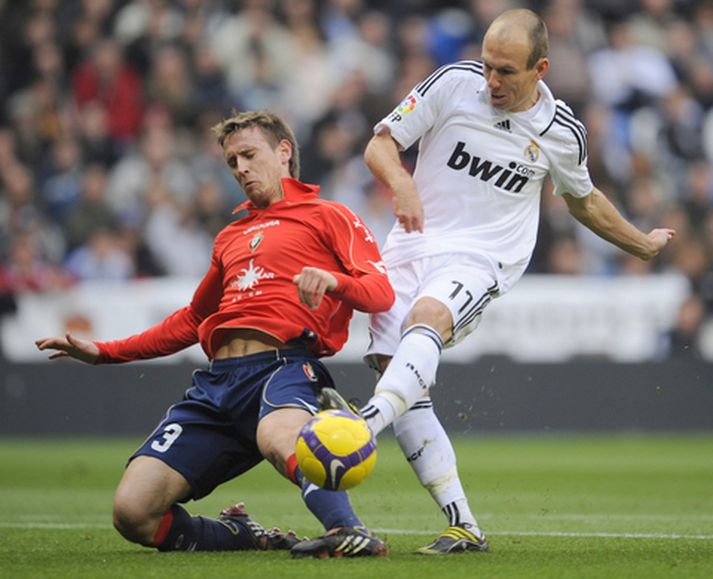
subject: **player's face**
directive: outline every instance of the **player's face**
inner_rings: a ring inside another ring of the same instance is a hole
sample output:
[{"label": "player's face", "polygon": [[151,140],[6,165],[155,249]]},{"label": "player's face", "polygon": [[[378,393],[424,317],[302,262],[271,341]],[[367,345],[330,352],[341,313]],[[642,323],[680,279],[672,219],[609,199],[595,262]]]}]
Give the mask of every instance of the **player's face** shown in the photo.
[{"label": "player's face", "polygon": [[223,148],[224,157],[234,176],[249,199],[258,207],[265,207],[283,198],[281,179],[289,176],[289,162],[292,152],[290,143],[286,140],[280,141],[274,148],[259,127],[250,127],[235,132],[225,140]]},{"label": "player's face", "polygon": [[508,112],[521,112],[529,109],[537,102],[538,96],[537,82],[546,75],[549,64],[546,58],[540,59],[533,68],[527,69],[527,62],[530,52],[529,43],[525,40],[519,41],[512,39],[505,40],[502,36],[491,37],[487,35],[483,43],[482,58],[484,66],[484,75],[487,82],[489,98],[493,107]]}]

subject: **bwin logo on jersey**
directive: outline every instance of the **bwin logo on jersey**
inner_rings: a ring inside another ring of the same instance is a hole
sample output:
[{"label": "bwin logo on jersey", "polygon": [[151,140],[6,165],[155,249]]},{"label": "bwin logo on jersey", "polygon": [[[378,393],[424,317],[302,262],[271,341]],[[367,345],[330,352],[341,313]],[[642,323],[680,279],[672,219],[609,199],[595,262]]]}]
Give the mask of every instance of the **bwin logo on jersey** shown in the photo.
[{"label": "bwin logo on jersey", "polygon": [[479,178],[485,182],[489,182],[495,178],[493,185],[509,192],[519,193],[529,180],[529,176],[522,175],[519,171],[520,168],[516,162],[510,162],[507,169],[488,160],[484,160],[465,151],[465,143],[459,141],[447,163],[449,167],[455,170],[460,170],[467,169],[470,176]]}]

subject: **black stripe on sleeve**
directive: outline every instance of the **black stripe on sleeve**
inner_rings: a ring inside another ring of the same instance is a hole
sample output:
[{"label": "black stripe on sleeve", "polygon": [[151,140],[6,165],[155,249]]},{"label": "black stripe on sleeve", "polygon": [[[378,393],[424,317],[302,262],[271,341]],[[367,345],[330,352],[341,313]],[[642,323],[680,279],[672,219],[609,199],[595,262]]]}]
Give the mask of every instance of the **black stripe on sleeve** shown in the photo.
[{"label": "black stripe on sleeve", "polygon": [[572,113],[568,108],[560,106],[556,107],[557,112],[562,120],[568,122],[580,135],[582,140],[584,153],[582,159],[586,158],[588,153],[587,144],[587,136],[585,127]]},{"label": "black stripe on sleeve", "polygon": [[480,76],[483,76],[482,67],[483,69],[482,63],[475,61],[461,61],[456,63],[442,66],[415,87],[416,92],[422,96],[424,96],[434,85],[441,78],[448,73],[457,70],[462,70],[471,72]]},{"label": "black stripe on sleeve", "polygon": [[578,145],[579,150],[578,159],[578,164],[580,164],[584,161],[586,154],[586,139],[578,129],[578,128],[569,121],[565,119],[560,115],[556,113],[554,122],[569,129],[574,135]]},{"label": "black stripe on sleeve", "polygon": [[570,130],[576,139],[578,146],[578,164],[582,164],[588,155],[587,140],[586,130],[583,124],[575,118],[569,110],[557,104],[553,119],[550,123],[540,134],[541,137],[550,130],[551,126],[555,123]]}]

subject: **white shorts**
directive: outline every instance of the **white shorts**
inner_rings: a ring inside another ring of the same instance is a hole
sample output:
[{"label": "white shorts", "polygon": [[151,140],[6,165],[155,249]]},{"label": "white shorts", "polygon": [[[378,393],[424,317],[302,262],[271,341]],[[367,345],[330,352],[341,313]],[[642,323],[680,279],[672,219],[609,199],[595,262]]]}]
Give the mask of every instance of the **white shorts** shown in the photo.
[{"label": "white shorts", "polygon": [[400,341],[403,323],[416,301],[423,297],[431,297],[446,305],[451,312],[453,321],[453,336],[444,346],[451,347],[476,329],[484,309],[499,293],[497,267],[486,258],[473,255],[457,254],[453,255],[440,255],[417,260],[388,268],[388,275],[396,295],[395,303],[389,311],[370,315],[370,342],[365,358],[367,362],[372,355],[393,355]]}]

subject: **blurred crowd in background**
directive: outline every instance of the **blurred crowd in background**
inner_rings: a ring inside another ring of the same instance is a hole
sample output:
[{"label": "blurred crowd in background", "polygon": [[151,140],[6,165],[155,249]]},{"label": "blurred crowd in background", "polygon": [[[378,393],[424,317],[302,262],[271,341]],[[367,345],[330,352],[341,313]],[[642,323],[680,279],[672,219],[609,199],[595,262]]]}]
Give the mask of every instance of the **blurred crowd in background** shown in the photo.
[{"label": "blurred crowd in background", "polygon": [[[245,199],[223,160],[209,128],[233,109],[271,109],[288,118],[302,146],[302,180],[322,185],[322,196],[344,202],[362,216],[381,241],[393,223],[389,193],[372,180],[361,156],[374,124],[403,99],[413,86],[440,65],[460,59],[479,59],[482,34],[494,17],[507,8],[521,6],[539,11],[549,27],[551,70],[546,80],[556,96],[566,101],[588,128],[590,168],[594,181],[639,228],[674,227],[679,231],[675,242],[651,263],[632,258],[597,238],[568,215],[564,202],[546,192],[543,198],[540,237],[530,272],[572,275],[638,275],[674,271],[689,278],[692,290],[667,341],[670,355],[699,356],[697,339],[704,324],[713,321],[713,3],[708,0],[554,0],[541,2],[386,0],[0,0],[0,295],[7,310],[18,293],[55,291],[87,279],[127,280],[151,276],[202,276],[208,267],[214,235],[231,220],[231,209]],[[416,148],[404,155],[404,163],[414,164]]]}]

